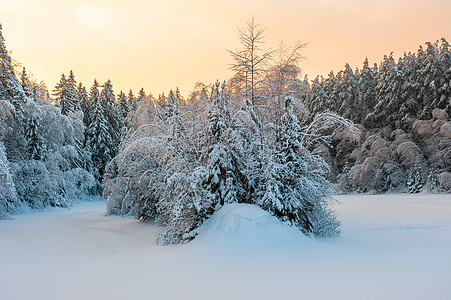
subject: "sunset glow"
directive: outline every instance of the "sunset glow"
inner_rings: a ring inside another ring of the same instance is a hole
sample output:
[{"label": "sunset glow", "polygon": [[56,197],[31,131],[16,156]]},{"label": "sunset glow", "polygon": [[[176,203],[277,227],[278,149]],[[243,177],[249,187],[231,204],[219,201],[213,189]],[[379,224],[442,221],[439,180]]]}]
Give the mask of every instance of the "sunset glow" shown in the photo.
[{"label": "sunset glow", "polygon": [[89,87],[95,78],[102,83],[110,78],[113,83],[115,92],[132,89],[136,91],[142,87],[155,96],[178,86],[186,97],[198,81],[207,83],[230,78],[231,72],[227,69],[232,60],[227,50],[238,49],[237,28],[245,25],[246,21],[254,15],[261,25],[266,28],[266,47],[271,48],[277,47],[282,39],[287,46],[299,41],[310,44],[302,53],[306,58],[301,67],[311,80],[318,74],[325,75],[331,70],[339,70],[348,62],[353,68],[360,67],[366,56],[372,63],[380,61],[384,55],[393,51],[396,58],[406,51],[414,51],[425,42],[451,37],[451,2],[444,0],[422,1],[418,0],[370,1],[347,0],[339,1],[324,0],[316,1],[291,0],[239,1],[162,1],[120,0],[70,1],[44,0],[40,1],[16,0],[1,3],[1,21],[7,48],[13,51],[13,58],[19,61],[39,79],[44,80],[51,91],[62,74],[73,70],[77,79]]}]

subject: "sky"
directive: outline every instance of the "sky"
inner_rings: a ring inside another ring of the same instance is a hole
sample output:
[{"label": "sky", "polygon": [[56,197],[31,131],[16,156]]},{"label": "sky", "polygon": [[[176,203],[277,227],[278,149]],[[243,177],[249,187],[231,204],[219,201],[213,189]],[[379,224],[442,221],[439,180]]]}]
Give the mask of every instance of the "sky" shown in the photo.
[{"label": "sky", "polygon": [[209,83],[230,78],[232,74],[229,69],[232,59],[227,50],[239,50],[238,29],[244,27],[252,16],[266,29],[264,48],[277,48],[282,42],[288,46],[301,42],[309,44],[302,53],[305,58],[300,65],[311,81],[317,75],[327,75],[331,70],[338,71],[348,62],[352,68],[360,67],[367,56],[371,64],[380,62],[385,54],[393,52],[396,58],[405,52],[416,51],[420,45],[444,37],[451,42],[451,1],[447,0],[267,0],[188,0],[76,0],[0,0],[0,19],[7,48],[13,51],[12,57],[20,62],[37,78],[45,81],[51,91],[63,74],[73,70],[77,80],[89,87],[95,78],[102,83],[111,78],[115,92],[132,90],[136,93],[141,87],[155,95],[180,87],[182,95],[188,96],[197,82]]}]

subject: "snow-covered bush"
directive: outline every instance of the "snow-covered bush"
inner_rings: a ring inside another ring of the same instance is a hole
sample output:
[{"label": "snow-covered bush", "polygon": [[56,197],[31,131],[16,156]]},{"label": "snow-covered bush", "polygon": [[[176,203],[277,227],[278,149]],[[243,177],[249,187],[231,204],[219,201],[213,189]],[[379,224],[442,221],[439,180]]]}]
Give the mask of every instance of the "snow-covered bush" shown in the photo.
[{"label": "snow-covered bush", "polygon": [[280,122],[262,124],[250,101],[245,101],[238,105],[230,101],[231,96],[224,85],[215,84],[207,100],[202,105],[197,101],[186,106],[174,104],[173,100],[160,104],[165,106],[156,108],[157,113],[151,123],[143,125],[126,136],[122,142],[119,153],[107,167],[104,180],[104,194],[107,198],[107,213],[112,214],[131,214],[141,220],[155,219],[163,226],[158,240],[159,244],[172,244],[187,241],[195,237],[197,227],[225,203],[253,203],[259,205],[284,221],[289,221],[306,234],[316,236],[334,236],[338,234],[339,223],[328,207],[329,184],[326,178],[329,167],[323,159],[309,150],[317,140],[321,140],[322,132],[328,127],[337,127],[337,121],[343,125],[346,121],[334,115],[319,115],[315,122],[304,126],[295,113],[294,98],[287,95],[287,105],[280,117]]}]

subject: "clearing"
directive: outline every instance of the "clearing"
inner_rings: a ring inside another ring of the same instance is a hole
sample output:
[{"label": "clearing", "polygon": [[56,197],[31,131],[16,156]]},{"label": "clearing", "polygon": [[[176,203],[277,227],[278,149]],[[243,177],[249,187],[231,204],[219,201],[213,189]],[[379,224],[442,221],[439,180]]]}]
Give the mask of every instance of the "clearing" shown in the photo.
[{"label": "clearing", "polygon": [[196,239],[185,245],[165,247],[154,245],[159,227],[153,223],[140,223],[128,217],[106,216],[103,201],[81,203],[70,209],[53,209],[14,216],[14,220],[0,220],[0,299],[280,299],[284,298],[303,299],[451,299],[451,195],[407,194],[386,194],[382,195],[352,195],[334,196],[338,201],[334,206],[342,223],[340,238],[316,239],[305,237],[298,230],[288,227],[254,205],[226,205],[202,226]]}]

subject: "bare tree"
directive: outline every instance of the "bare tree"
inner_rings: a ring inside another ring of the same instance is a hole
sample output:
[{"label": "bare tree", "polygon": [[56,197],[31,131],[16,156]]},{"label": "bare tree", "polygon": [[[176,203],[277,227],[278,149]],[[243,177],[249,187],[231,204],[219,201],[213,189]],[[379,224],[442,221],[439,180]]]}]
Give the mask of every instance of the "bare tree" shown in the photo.
[{"label": "bare tree", "polygon": [[251,103],[255,103],[256,90],[262,79],[266,70],[266,64],[271,57],[274,51],[266,51],[261,48],[261,44],[263,44],[265,29],[263,28],[256,22],[253,16],[245,28],[239,29],[239,38],[240,42],[243,47],[241,50],[229,51],[235,62],[230,65],[230,69],[237,73],[232,79],[232,85],[244,85],[246,96],[250,96]]}]

